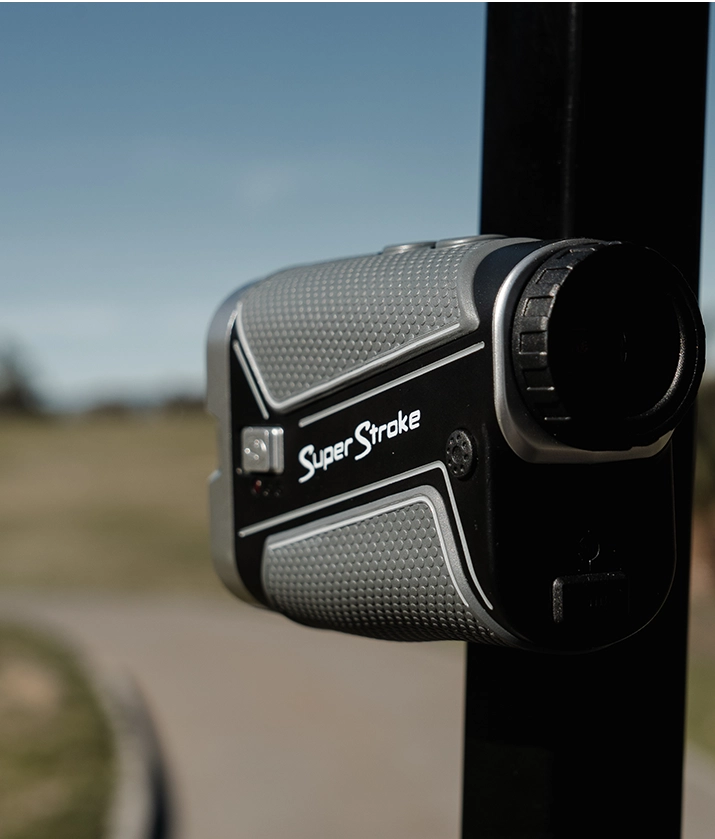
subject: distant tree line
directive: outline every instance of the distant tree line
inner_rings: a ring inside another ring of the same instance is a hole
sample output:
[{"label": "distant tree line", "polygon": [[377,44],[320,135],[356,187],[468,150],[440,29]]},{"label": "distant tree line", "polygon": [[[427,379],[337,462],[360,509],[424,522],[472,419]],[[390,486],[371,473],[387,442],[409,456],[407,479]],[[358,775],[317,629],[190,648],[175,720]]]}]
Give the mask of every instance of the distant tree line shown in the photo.
[{"label": "distant tree line", "polygon": [[[50,415],[44,402],[35,386],[28,365],[24,363],[22,353],[13,347],[0,347],[0,417],[26,418],[42,416],[46,418]],[[159,411],[166,414],[177,415],[196,414],[205,410],[203,396],[192,394],[178,393],[160,401],[147,404],[129,400],[107,400],[99,402],[83,412],[90,416],[105,417],[127,417]]]},{"label": "distant tree line", "polygon": [[83,413],[94,417],[115,418],[128,417],[150,413],[159,413],[181,416],[193,414],[205,413],[205,398],[201,396],[178,394],[164,399],[160,402],[148,404],[117,400],[102,401],[97,403]]},{"label": "distant tree line", "polygon": [[42,412],[42,406],[40,398],[33,385],[31,377],[17,350],[11,348],[0,351],[0,415],[23,416],[36,416]]}]

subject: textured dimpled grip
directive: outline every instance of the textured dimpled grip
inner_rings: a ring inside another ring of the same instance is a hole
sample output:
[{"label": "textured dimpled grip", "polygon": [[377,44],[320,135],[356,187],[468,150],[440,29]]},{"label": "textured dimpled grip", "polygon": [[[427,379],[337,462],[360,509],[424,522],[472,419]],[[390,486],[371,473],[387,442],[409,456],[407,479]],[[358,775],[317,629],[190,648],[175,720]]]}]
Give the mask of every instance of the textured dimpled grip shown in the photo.
[{"label": "textured dimpled grip", "polygon": [[471,291],[477,255],[494,245],[488,241],[443,248],[424,247],[293,268],[271,276],[246,289],[240,298],[236,323],[237,336],[264,397],[273,410],[285,411],[357,378],[475,329],[479,325]]},{"label": "textured dimpled grip", "polygon": [[423,486],[268,538],[263,557],[263,586],[274,608],[300,623],[378,638],[403,641],[458,640],[503,643],[485,624],[482,610],[464,578],[442,498],[433,487]]}]

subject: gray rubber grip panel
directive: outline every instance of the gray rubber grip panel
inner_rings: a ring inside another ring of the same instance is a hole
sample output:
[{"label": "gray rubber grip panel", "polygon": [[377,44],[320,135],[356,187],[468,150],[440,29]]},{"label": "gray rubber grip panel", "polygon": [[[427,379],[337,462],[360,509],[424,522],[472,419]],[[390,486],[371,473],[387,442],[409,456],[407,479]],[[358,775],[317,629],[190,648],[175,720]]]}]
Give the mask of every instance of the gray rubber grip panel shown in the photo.
[{"label": "gray rubber grip panel", "polygon": [[476,329],[479,324],[471,287],[476,267],[482,256],[503,243],[487,241],[469,245],[443,248],[419,248],[400,253],[379,254],[292,268],[270,276],[245,290],[240,297],[236,322],[237,334],[259,386],[268,404],[277,412],[295,407],[358,377]]},{"label": "gray rubber grip panel", "polygon": [[264,548],[262,571],[264,588],[273,608],[295,620],[308,625],[378,638],[403,641],[454,640],[505,643],[479,618],[483,611],[468,585],[462,571],[443,500],[435,487],[423,486],[269,537]]}]

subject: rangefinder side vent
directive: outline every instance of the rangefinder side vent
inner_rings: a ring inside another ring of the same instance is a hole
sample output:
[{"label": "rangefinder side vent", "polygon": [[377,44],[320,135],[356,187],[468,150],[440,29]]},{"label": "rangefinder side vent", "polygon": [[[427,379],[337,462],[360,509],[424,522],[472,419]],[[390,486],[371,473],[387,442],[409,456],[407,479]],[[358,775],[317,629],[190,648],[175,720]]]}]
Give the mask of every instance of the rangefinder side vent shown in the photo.
[{"label": "rangefinder side vent", "polygon": [[390,364],[475,330],[479,324],[471,287],[477,263],[499,243],[488,240],[450,248],[422,247],[289,269],[278,273],[247,289],[241,296],[236,323],[238,337],[268,404],[275,410],[284,411]]},{"label": "rangefinder side vent", "polygon": [[382,639],[412,641],[445,639],[503,643],[477,614],[481,611],[463,576],[442,497],[433,487],[423,486],[268,538],[264,549],[263,578],[265,591],[275,608],[294,620],[313,626],[335,629]]}]

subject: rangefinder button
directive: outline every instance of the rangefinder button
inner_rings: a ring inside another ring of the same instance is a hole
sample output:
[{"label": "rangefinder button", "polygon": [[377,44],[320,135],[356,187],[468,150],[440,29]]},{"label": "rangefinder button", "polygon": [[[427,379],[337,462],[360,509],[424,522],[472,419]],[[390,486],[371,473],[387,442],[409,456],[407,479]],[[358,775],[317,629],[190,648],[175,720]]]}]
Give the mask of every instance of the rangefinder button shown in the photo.
[{"label": "rangefinder button", "polygon": [[241,461],[242,471],[247,474],[258,473],[272,473],[279,474],[283,472],[284,467],[283,444],[283,429],[279,427],[245,427],[241,433]]},{"label": "rangefinder button", "polygon": [[417,242],[392,245],[384,247],[380,254],[395,254],[423,248],[432,248],[436,245],[434,241],[423,241]]},{"label": "rangefinder button", "polygon": [[440,240],[435,244],[435,248],[447,248],[476,243],[482,241],[488,241],[498,239],[506,238],[503,234],[483,234],[472,236],[462,237]]}]

